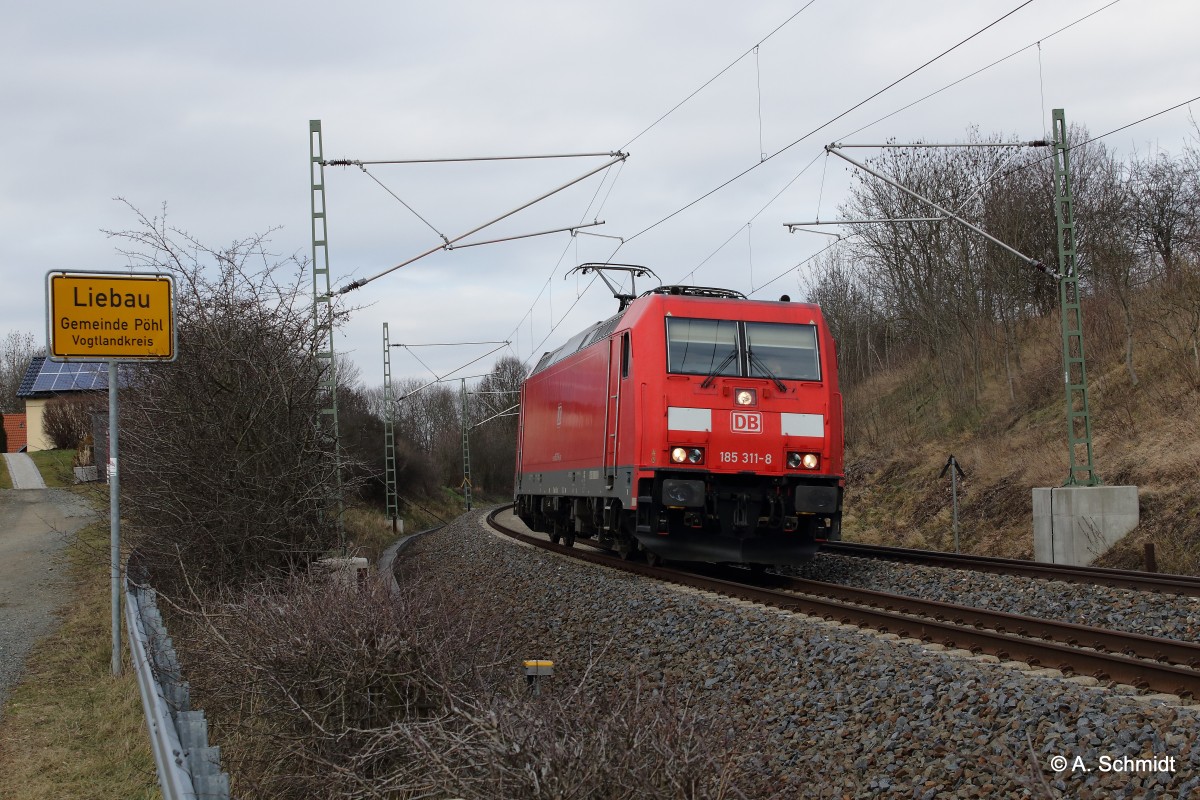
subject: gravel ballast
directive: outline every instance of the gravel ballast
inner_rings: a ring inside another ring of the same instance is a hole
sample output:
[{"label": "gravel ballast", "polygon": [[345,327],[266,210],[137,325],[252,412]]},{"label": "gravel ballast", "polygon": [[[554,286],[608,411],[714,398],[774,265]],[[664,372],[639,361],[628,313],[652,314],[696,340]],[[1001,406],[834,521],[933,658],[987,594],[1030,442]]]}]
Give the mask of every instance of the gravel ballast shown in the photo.
[{"label": "gravel ballast", "polygon": [[[623,692],[634,684],[683,691],[739,745],[737,753],[788,797],[981,797],[1182,798],[1200,795],[1200,710],[1061,677],[963,655],[702,593],[570,561],[501,538],[485,527],[482,514],[475,512],[420,540],[401,558],[411,568],[434,574],[454,591],[483,593],[508,611],[525,635],[530,657],[555,660],[555,673],[547,691],[565,691],[585,682],[590,692]],[[1016,611],[1023,600],[1000,583],[988,589],[991,606]],[[1086,587],[1068,587],[1090,608]],[[965,589],[951,586],[962,603]],[[988,585],[999,576],[981,576]]]},{"label": "gravel ballast", "polygon": [[820,553],[811,563],[785,571],[794,576],[932,600],[1096,627],[1192,642],[1200,640],[1200,597],[1160,594],[1120,588],[1041,579]]}]

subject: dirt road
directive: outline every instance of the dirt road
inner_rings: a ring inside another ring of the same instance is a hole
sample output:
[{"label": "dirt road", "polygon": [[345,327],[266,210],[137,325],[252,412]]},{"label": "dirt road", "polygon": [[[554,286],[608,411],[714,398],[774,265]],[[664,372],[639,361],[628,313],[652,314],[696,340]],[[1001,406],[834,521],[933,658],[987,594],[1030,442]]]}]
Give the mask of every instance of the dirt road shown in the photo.
[{"label": "dirt road", "polygon": [[54,613],[67,599],[68,582],[62,551],[81,527],[94,518],[95,514],[82,498],[62,489],[0,490],[0,717],[10,689],[19,680],[28,651],[36,640],[52,630],[57,623]]}]

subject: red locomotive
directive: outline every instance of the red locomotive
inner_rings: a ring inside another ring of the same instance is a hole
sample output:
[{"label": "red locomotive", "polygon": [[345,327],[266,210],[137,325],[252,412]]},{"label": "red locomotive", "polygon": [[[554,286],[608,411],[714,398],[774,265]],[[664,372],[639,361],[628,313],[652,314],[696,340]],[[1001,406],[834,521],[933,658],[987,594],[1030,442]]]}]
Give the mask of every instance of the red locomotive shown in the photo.
[{"label": "red locomotive", "polygon": [[626,557],[643,550],[652,564],[662,559],[759,564],[795,564],[812,558],[820,541],[839,539],[844,480],[843,409],[837,380],[835,346],[818,306],[782,301],[753,301],[734,291],[688,286],[662,286],[639,296],[617,294],[623,305],[616,315],[587,329],[543,357],[522,387],[515,498],[517,515],[531,528],[571,545],[577,535],[591,537]]}]

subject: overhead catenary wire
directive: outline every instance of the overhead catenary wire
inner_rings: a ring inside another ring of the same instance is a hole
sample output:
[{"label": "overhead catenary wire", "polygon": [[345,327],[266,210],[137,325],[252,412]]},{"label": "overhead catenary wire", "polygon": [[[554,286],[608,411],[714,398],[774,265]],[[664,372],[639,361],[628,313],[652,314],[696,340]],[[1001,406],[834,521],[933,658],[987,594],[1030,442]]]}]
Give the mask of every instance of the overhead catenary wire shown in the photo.
[{"label": "overhead catenary wire", "polygon": [[[673,106],[621,146],[620,150],[625,150],[724,74],[751,53],[756,53],[758,48],[786,26],[813,4],[816,0],[810,0],[807,3],[699,87]],[[531,330],[530,338],[532,342],[533,311],[541,297],[552,284],[553,276],[568,251],[569,245],[560,256],[533,302],[517,323],[510,337],[515,335],[527,318],[530,322]],[[596,210],[597,216],[606,203],[622,172],[624,165],[623,161],[619,166],[600,205]],[[532,359],[540,348],[566,317],[564,316],[556,324],[551,316],[551,327],[549,332],[532,350],[525,363]],[[609,237],[618,239],[619,244],[608,257],[610,260],[626,241],[624,237]],[[585,218],[596,200],[595,195],[581,218]],[[595,282],[596,278],[592,278],[584,292]],[[602,234],[588,234],[595,236],[605,236]],[[603,183],[597,189],[597,196]],[[575,307],[573,303],[568,312]]]},{"label": "overhead catenary wire", "polygon": [[491,220],[405,261],[369,277],[353,281],[332,294],[339,295],[349,292],[436,252],[448,248],[453,244],[497,223],[547,198],[572,186],[628,157],[627,153],[619,153],[607,162],[562,185]]},{"label": "overhead catenary wire", "polygon": [[[917,105],[996,66],[1083,22],[1116,4],[1122,0],[1113,0],[1105,5],[1040,38],[1038,41],[1020,48],[982,67],[879,118],[839,137],[839,139],[849,138]],[[1047,129],[1043,121],[1043,130]]]},{"label": "overhead catenary wire", "polygon": [[756,163],[738,173],[702,195],[627,238],[627,242],[636,239],[726,187],[800,143],[926,68],[1032,3],[1035,0],[1025,0],[1017,6],[960,41],[857,103]]},{"label": "overhead catenary wire", "polygon": [[791,22],[813,4],[816,0],[811,0],[807,3],[764,37],[692,92],[623,145],[622,150],[627,148],[659,124],[728,71],[747,56],[754,52],[763,44]]},{"label": "overhead catenary wire", "polygon": [[[413,353],[411,354],[419,361],[435,376],[435,379],[404,395],[399,399],[403,400],[431,386],[444,381],[451,376],[467,367],[472,365],[498,351],[510,343],[504,342],[499,346],[468,362],[440,376]],[[459,376],[454,380],[468,380],[474,377],[483,377],[483,375],[478,376],[469,376],[465,377]],[[486,372],[484,375],[491,374]]]},{"label": "overhead catenary wire", "polygon": [[[1199,95],[1176,104],[1104,133],[1090,138],[1084,141],[1067,145],[1067,150],[1077,149],[1162,115],[1189,105],[1194,102],[1200,100]],[[1022,164],[996,176],[995,179],[1004,178],[1030,168],[1053,158],[1053,154]]]},{"label": "overhead catenary wire", "polygon": [[510,344],[510,341],[500,340],[493,340],[491,341],[457,342],[441,343],[398,343],[389,345],[392,347],[401,347],[405,348],[420,347],[462,346],[471,345],[486,345],[490,344],[505,345]]},{"label": "overhead catenary wire", "polygon": [[[887,114],[841,137],[843,139],[861,132],[938,94],[971,78],[1039,44],[1035,42],[1025,46],[973,72]],[[1047,40],[1075,26],[1120,2],[1120,0],[1112,0],[1103,6],[1088,13],[1046,35],[1042,36],[1039,42]],[[702,262],[691,270],[685,277],[692,275],[735,237],[740,229],[735,231]],[[783,194],[782,190],[757,212],[751,219],[755,219],[759,216]],[[823,170],[820,197],[818,203],[818,209],[817,220],[820,220],[820,207],[823,194],[825,174]],[[789,268],[789,270],[798,268],[808,262],[802,262]],[[801,176],[797,175],[788,185],[788,186]],[[782,276],[778,276],[768,283],[772,283]],[[817,157],[828,154],[821,152]],[[826,233],[819,231],[810,231],[816,233]],[[826,158],[826,169],[828,162],[828,158]],[[807,166],[800,174],[807,170]]]},{"label": "overhead catenary wire", "polygon": [[[718,78],[723,74],[730,68],[748,54],[755,51],[758,46],[757,43],[755,46],[746,51],[746,52],[727,67],[712,78],[687,97],[682,101],[674,106],[666,113],[661,116],[653,123],[645,128],[640,132],[632,139],[622,148],[626,147],[634,142],[646,133],[668,117],[676,110],[693,97],[697,94],[707,86],[714,80]],[[571,311],[575,306],[578,302],[578,297],[575,303],[572,303],[571,305],[563,315],[556,321],[552,315],[550,322],[551,322],[551,329],[544,338],[543,336],[541,343],[536,347],[534,349],[530,356],[531,358],[536,355],[536,352],[540,345],[546,341],[566,318],[568,317]],[[519,330],[524,323],[524,319],[529,319],[531,329],[529,332],[531,342],[534,338],[534,332],[532,331],[532,327],[534,323],[533,315],[534,309],[539,299],[535,299],[534,303],[526,313],[517,324],[517,326],[515,330]],[[768,36],[761,40],[758,44],[761,44],[781,29],[789,22],[793,19],[800,13],[806,9],[812,3],[808,3],[795,14],[774,30]],[[620,243],[617,247],[613,254],[623,246],[626,241],[640,235],[650,229],[644,229],[640,231],[632,237],[612,237],[617,238]],[[1114,2],[1108,4],[1097,10],[1086,16],[1091,16],[1115,4],[1115,2],[1119,2],[1119,0],[1114,0]],[[538,298],[540,299],[544,293],[547,286],[549,286],[552,282],[552,276],[546,280],[546,284],[543,288],[542,292],[539,292]],[[773,153],[769,156],[763,160],[764,162],[777,155],[788,148],[784,148],[780,150]],[[615,183],[615,179],[609,184],[608,189],[608,193],[605,194],[605,200],[607,200],[610,192],[611,193],[613,186]],[[1084,17],[1069,25],[1064,27],[1055,32],[1056,33],[1060,32],[1064,30],[1072,25],[1076,24],[1084,19],[1088,17]],[[798,143],[803,139],[811,135],[811,133],[793,143],[787,146],[790,147]],[[1014,13],[1028,3],[1019,6],[1011,12],[1008,13],[1010,14]],[[618,170],[615,174],[619,175],[620,169],[624,167],[624,162],[622,161]],[[693,269],[692,273],[701,266],[709,260],[705,258],[705,261],[700,264],[697,268]],[[1056,34],[1051,34],[1049,36],[1045,36],[1040,40],[1045,40]],[[794,269],[801,265],[796,265],[789,268],[788,272]],[[738,231],[735,231],[729,239],[736,237]],[[872,95],[872,98],[868,98],[867,100],[863,101],[865,103],[871,99],[880,93],[876,93],[876,95]],[[603,188],[604,184],[603,181],[597,191],[598,192]],[[564,248],[563,256],[565,256],[569,249]],[[717,248],[713,255],[725,246],[723,244],[722,247]],[[601,234],[588,234],[586,235],[600,236],[604,236]],[[561,255],[557,263],[561,265],[562,257]],[[850,110],[854,110],[852,108],[838,117],[842,116],[846,113],[849,113]],[[693,202],[699,202],[699,200],[705,199],[702,197]],[[765,286],[777,279],[773,279],[773,280],[768,282],[768,284],[763,284]],[[607,181],[609,177],[606,173],[605,180]],[[886,86],[885,89],[879,91],[886,91],[887,88],[891,88]],[[688,207],[686,206],[682,209],[680,211],[684,210]],[[734,177],[734,181],[738,177],[741,175]],[[572,231],[574,237],[576,231]],[[586,233],[582,231],[578,231],[578,233]],[[760,128],[760,137],[761,135],[761,126]],[[660,220],[660,222],[665,221],[665,220]],[[608,256],[611,258],[613,255]],[[932,62],[926,62],[931,64]],[[999,63],[998,61],[993,63]],[[898,113],[897,111],[892,113]],[[585,293],[587,287],[585,287]],[[977,74],[976,72],[972,74]],[[721,186],[717,188],[722,188]],[[594,200],[596,198],[593,198],[593,202]],[[765,210],[765,205],[763,210]],[[656,225],[660,223],[655,223]],[[904,78],[899,79],[903,80]],[[857,108],[858,106],[853,107]],[[964,40],[964,42],[966,41],[968,40]],[[912,74],[914,73],[910,73],[910,75]],[[723,184],[723,186],[727,184]],[[693,204],[689,204],[689,206],[691,205]],[[758,213],[762,213],[761,211]],[[557,264],[556,267],[557,270]],[[1004,15],[1007,16],[1009,15]],[[990,27],[992,26],[987,26]],[[945,51],[948,52],[950,51]],[[907,77],[909,76],[904,76]],[[653,227],[655,226],[650,226]],[[782,273],[785,274],[787,273]]]},{"label": "overhead catenary wire", "polygon": [[[1077,144],[1068,145],[1068,149],[1073,149],[1107,137],[1149,120],[1178,109],[1200,100],[1200,95],[1153,113]],[[753,294],[777,281],[785,275],[798,269],[829,250],[838,242],[835,242],[788,268],[766,283],[751,290],[748,295]],[[1040,158],[993,177],[988,182],[1000,179],[1043,162],[1054,156]],[[842,236],[842,240],[860,235],[856,233],[846,236]],[[808,224],[813,223],[792,223],[793,225]]]},{"label": "overhead catenary wire", "polygon": [[496,161],[554,159],[597,157],[605,157],[614,158],[623,154],[619,151],[558,154],[542,154],[499,156],[453,157],[380,160],[338,159],[324,160],[320,162],[323,166],[338,166],[391,165]]}]

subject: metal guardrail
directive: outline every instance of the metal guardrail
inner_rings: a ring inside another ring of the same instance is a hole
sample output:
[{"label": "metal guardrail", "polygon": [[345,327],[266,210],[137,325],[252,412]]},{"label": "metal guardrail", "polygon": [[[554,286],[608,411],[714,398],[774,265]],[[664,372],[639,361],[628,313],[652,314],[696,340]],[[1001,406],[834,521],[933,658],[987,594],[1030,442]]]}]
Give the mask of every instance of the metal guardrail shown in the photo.
[{"label": "metal guardrail", "polygon": [[[207,723],[203,712],[191,710],[189,684],[183,680],[177,656],[156,603],[154,590],[127,579],[125,597],[126,624],[131,652],[158,773],[159,784],[164,800],[230,800],[230,782],[228,774],[220,770],[220,747],[208,745]],[[440,529],[439,526],[401,538],[385,551],[380,561],[380,569],[388,578],[392,592],[397,591],[393,570],[394,558],[416,538]]]},{"label": "metal guardrail", "polygon": [[127,581],[125,611],[129,642],[157,769],[160,788],[165,800],[230,800],[230,777],[220,769],[220,748],[208,744],[207,723],[203,712],[191,710],[189,684],[183,680],[177,656],[156,603],[154,590]]}]

